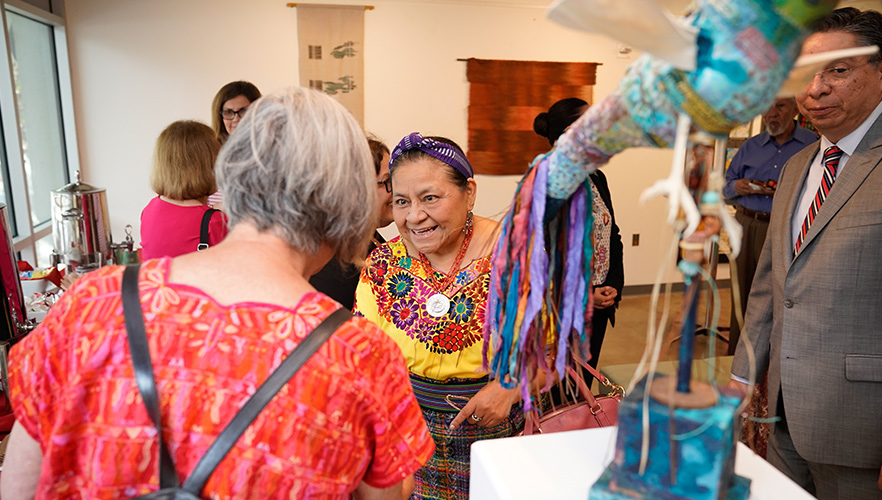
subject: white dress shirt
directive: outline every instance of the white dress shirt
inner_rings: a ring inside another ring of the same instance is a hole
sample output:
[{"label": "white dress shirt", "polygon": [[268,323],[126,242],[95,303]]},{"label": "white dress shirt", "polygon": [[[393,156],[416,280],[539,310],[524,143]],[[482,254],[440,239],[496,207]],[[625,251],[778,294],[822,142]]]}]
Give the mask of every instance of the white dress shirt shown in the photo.
[{"label": "white dress shirt", "polygon": [[[822,164],[824,151],[833,145],[825,136],[821,135],[820,140],[820,149],[813,159],[800,195],[800,200],[795,210],[791,216],[791,223],[792,245],[796,243],[803,223],[808,213],[813,200],[820,187],[825,168]],[[837,172],[837,179],[841,174],[848,160],[873,124],[882,113],[882,102],[880,102],[866,120],[859,127],[834,144],[842,150],[843,154],[839,161]],[[835,181],[831,191],[836,186]]]}]

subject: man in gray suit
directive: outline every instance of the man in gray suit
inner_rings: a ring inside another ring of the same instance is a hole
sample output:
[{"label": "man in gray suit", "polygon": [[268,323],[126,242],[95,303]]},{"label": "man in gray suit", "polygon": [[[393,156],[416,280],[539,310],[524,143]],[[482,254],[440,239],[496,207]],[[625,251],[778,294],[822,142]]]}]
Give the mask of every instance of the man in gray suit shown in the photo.
[{"label": "man in gray suit", "polygon": [[[820,140],[792,157],[783,170],[774,202],[768,235],[750,294],[744,331],[732,367],[732,385],[743,389],[750,372],[749,349],[755,355],[758,374],[768,370],[770,412],[782,419],[773,426],[767,459],[819,499],[882,499],[882,118],[882,57],[879,53],[833,60],[796,98],[800,110],[822,134]],[[847,8],[835,10],[805,42],[802,55],[870,45],[882,46],[882,14]]]}]

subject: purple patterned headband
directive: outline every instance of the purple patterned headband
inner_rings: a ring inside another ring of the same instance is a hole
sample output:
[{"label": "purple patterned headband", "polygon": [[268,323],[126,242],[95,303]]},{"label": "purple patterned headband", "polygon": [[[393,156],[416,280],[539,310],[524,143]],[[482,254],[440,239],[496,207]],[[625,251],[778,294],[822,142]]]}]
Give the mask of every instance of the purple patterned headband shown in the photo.
[{"label": "purple patterned headband", "polygon": [[458,171],[466,178],[472,178],[474,175],[473,169],[470,163],[463,153],[457,148],[445,143],[439,142],[429,138],[424,138],[419,133],[415,132],[404,137],[393,150],[390,159],[390,173],[395,162],[401,155],[410,150],[417,149],[443,162]]}]

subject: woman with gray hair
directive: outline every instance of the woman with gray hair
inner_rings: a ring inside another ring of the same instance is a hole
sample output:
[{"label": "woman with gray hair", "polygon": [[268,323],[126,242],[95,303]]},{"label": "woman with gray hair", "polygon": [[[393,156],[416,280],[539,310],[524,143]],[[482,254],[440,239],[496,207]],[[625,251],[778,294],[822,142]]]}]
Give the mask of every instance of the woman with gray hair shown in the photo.
[{"label": "woman with gray hair", "polygon": [[[186,478],[245,401],[316,325],[341,306],[313,289],[306,280],[334,255],[349,261],[363,258],[377,215],[362,208],[374,205],[376,176],[364,134],[347,111],[329,97],[309,89],[293,88],[257,100],[220,152],[216,168],[231,226],[226,240],[202,252],[144,262],[139,271],[139,292],[160,403],[161,432],[179,477]],[[105,267],[78,280],[37,329],[15,347],[10,358],[10,387],[16,418],[2,478],[3,499],[72,497],[87,498],[129,497],[158,490],[158,438],[136,384],[121,305],[122,267]],[[379,328],[362,318],[352,318],[337,329],[254,420],[205,485],[202,495],[227,498],[336,498],[401,499],[410,494],[413,472],[426,462],[435,450],[410,386],[401,350]]]}]

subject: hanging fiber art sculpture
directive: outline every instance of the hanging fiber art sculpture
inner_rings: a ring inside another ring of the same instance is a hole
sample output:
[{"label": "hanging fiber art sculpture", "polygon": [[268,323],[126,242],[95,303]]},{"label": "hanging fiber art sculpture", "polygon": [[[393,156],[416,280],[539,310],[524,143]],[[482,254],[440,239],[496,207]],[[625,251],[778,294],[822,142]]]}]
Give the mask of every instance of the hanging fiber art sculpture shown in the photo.
[{"label": "hanging fiber art sculpture", "polygon": [[[599,0],[560,0],[549,10],[549,17],[567,26],[602,32],[647,52],[631,65],[615,91],[592,107],[562,136],[552,151],[536,158],[518,186],[492,257],[492,272],[484,328],[484,363],[506,388],[520,385],[527,412],[532,409],[529,386],[538,371],[564,373],[572,358],[583,359],[589,342],[592,307],[592,210],[588,176],[616,154],[630,147],[675,147],[671,174],[645,191],[642,199],[664,194],[668,199],[668,220],[677,235],[684,258],[680,266],[686,284],[677,377],[653,379],[661,342],[651,337],[637,375],[651,357],[649,374],[632,382],[631,393],[619,406],[619,430],[614,461],[591,491],[590,499],[659,498],[711,499],[748,497],[749,481],[734,474],[735,434],[743,404],[738,396],[691,379],[696,308],[702,279],[714,285],[702,268],[706,243],[718,237],[721,227],[727,231],[734,256],[740,249],[741,227],[722,206],[722,154],[713,161],[707,151],[724,150],[728,131],[762,113],[776,97],[799,91],[828,60],[876,52],[872,46],[796,60],[813,23],[833,11],[835,0],[699,0],[691,12],[677,20],[651,0],[634,0],[613,5]],[[549,376],[546,391],[554,381]]]},{"label": "hanging fiber art sculpture", "polygon": [[[588,17],[609,32],[639,32],[642,40],[624,40],[639,48],[661,47],[665,59],[647,52],[631,65],[616,90],[588,110],[562,137],[551,152],[536,158],[519,185],[493,255],[493,269],[484,332],[485,344],[494,346],[489,370],[509,388],[521,383],[526,396],[528,381],[538,369],[550,370],[545,361],[547,350],[554,356],[557,372],[563,374],[568,356],[557,355],[578,348],[588,340],[585,325],[591,315],[591,230],[590,192],[585,183],[589,175],[616,154],[630,147],[669,147],[675,143],[678,117],[684,116],[694,128],[721,139],[735,126],[749,121],[769,106],[789,75],[812,23],[834,9],[833,0],[705,0],[682,19],[662,15],[664,30],[644,28],[630,31],[621,27],[627,18],[610,5],[598,6],[595,1],[566,0],[551,7],[549,17],[585,29]],[[680,212],[686,212],[686,235],[694,231],[702,217],[683,180],[683,162],[676,163],[669,178],[656,183],[643,196],[667,195],[672,225]],[[728,230],[734,254],[740,245],[740,228],[728,214],[720,213],[722,225]],[[647,42],[645,33],[661,33],[668,43]],[[638,4],[643,9],[656,4],[648,0]]]}]

